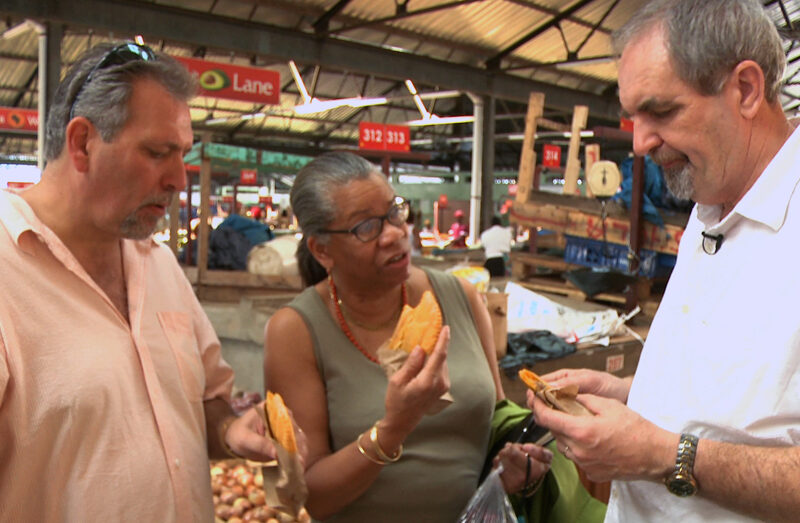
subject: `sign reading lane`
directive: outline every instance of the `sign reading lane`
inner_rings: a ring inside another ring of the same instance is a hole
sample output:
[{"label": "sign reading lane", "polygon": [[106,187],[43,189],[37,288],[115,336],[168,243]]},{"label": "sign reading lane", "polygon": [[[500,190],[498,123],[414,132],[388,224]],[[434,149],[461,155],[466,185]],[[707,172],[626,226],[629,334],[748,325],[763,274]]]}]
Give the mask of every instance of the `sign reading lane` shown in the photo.
[{"label": "sign reading lane", "polygon": [[174,57],[185,65],[190,72],[198,78],[199,86],[198,94],[202,96],[231,99],[266,104],[280,104],[280,74],[276,71],[258,68],[246,67],[207,61],[193,58]]},{"label": "sign reading lane", "polygon": [[362,122],[359,123],[359,149],[382,150],[406,152],[410,151],[410,130],[408,126],[384,124],[372,122]]},{"label": "sign reading lane", "polygon": [[38,111],[31,109],[25,109],[9,107],[0,107],[0,129],[18,132],[36,132],[38,128]]}]

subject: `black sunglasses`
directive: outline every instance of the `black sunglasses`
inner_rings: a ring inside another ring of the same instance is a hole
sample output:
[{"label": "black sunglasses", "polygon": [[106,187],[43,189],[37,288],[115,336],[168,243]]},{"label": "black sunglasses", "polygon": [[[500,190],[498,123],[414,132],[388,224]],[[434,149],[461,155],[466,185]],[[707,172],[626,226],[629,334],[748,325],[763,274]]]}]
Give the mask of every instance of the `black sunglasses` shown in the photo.
[{"label": "black sunglasses", "polygon": [[126,43],[117,46],[107,51],[94,67],[90,71],[76,92],[70,106],[69,116],[69,120],[74,119],[74,107],[78,97],[82,91],[93,79],[96,73],[99,71],[112,66],[116,66],[139,60],[144,61],[153,61],[157,59],[155,52],[147,46],[134,43]]},{"label": "black sunglasses", "polygon": [[383,216],[367,218],[347,230],[338,230],[324,229],[320,230],[321,233],[338,234],[352,234],[359,240],[366,243],[373,240],[379,236],[383,230],[384,222],[387,221],[396,227],[400,227],[405,224],[409,214],[409,203],[402,197],[396,196],[388,212]]}]

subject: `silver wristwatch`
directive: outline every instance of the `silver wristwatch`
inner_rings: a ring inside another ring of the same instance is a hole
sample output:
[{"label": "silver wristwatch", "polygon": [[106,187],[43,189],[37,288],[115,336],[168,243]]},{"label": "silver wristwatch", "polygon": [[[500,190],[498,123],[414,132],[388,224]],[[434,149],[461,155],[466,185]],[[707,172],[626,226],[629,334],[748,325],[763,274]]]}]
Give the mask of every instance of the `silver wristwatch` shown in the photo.
[{"label": "silver wristwatch", "polygon": [[698,489],[697,483],[693,475],[693,468],[697,450],[698,438],[691,434],[683,433],[681,436],[678,448],[676,462],[674,470],[665,480],[666,487],[671,493],[681,497],[686,497],[694,495]]}]

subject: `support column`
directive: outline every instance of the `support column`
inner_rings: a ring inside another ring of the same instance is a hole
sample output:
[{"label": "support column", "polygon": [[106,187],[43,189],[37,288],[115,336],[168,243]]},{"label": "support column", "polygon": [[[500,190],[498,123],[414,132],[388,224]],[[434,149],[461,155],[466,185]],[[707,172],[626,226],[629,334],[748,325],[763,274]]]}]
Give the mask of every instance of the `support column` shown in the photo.
[{"label": "support column", "polygon": [[37,163],[40,171],[44,169],[44,149],[46,121],[49,106],[53,99],[56,88],[60,80],[61,62],[61,46],[64,30],[63,25],[49,22],[43,25],[35,24],[38,35],[38,119],[37,144]]},{"label": "support column", "polygon": [[473,103],[473,129],[471,173],[469,222],[469,233],[468,242],[471,246],[476,243],[480,232],[481,210],[481,195],[484,161],[484,124],[485,116],[484,97],[467,93]]},{"label": "support column", "polygon": [[490,226],[492,216],[495,214],[494,195],[495,183],[495,153],[496,143],[495,139],[496,99],[492,96],[484,96],[483,149],[483,174],[481,188],[480,211],[480,229],[475,231],[478,236],[480,231]]}]

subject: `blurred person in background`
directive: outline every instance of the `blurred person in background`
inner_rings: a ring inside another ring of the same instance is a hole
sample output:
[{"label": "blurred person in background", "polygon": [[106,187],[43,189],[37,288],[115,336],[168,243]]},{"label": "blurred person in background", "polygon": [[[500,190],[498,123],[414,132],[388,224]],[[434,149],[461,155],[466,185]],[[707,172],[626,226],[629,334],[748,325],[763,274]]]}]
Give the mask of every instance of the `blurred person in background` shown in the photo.
[{"label": "blurred person in background", "polygon": [[[465,281],[439,271],[416,268],[409,262],[408,202],[397,196],[385,176],[373,164],[351,153],[329,153],[316,158],[298,173],[291,194],[291,204],[303,233],[296,258],[307,288],[287,306],[277,311],[267,324],[265,336],[265,381],[270,389],[281,393],[308,437],[309,451],[306,472],[309,494],[307,508],[314,519],[330,521],[432,522],[453,523],[477,488],[489,445],[490,427],[496,402],[505,398],[499,378],[489,314],[475,288]],[[389,379],[377,361],[376,349],[391,337],[404,304],[417,306],[424,291],[433,292],[442,310],[444,328],[430,357],[418,346],[399,371]],[[550,467],[551,451],[532,444],[511,444],[501,450],[498,460],[504,464],[503,484],[511,494],[538,484]],[[446,390],[452,394],[454,402],[436,415],[425,414]]]},{"label": "blurred person in background", "polygon": [[800,294],[797,240],[800,236],[800,133],[786,118],[779,99],[785,63],[784,48],[774,24],[758,0],[656,0],[648,3],[615,36],[619,59],[620,104],[634,122],[633,148],[638,156],[649,155],[664,168],[667,184],[677,197],[697,201],[681,240],[677,260],[632,379],[584,369],[559,371],[542,377],[555,386],[578,384],[580,401],[596,415],[576,418],[548,409],[541,401],[528,395],[538,422],[552,429],[561,450],[595,480],[614,479],[607,521],[796,521],[800,512],[800,319],[793,299]]},{"label": "blurred person in background", "polygon": [[21,192],[0,190],[0,396],[0,521],[214,521],[208,459],[239,456],[257,460],[271,459],[275,452],[254,409],[237,419],[228,403],[234,374],[222,357],[219,340],[171,251],[151,238],[154,228],[186,181],[183,158],[193,141],[188,101],[194,94],[194,81],[185,68],[173,59],[139,44],[95,46],[75,63],[59,86],[46,121],[46,165],[39,183]]},{"label": "blurred person in background", "polygon": [[458,248],[462,248],[466,247],[466,239],[468,235],[468,225],[464,223],[464,212],[459,209],[454,212],[454,221],[449,230],[449,234],[451,238],[450,246]]},{"label": "blurred person in background", "polygon": [[511,230],[507,227],[502,226],[500,217],[493,216],[491,222],[491,226],[480,234],[480,242],[485,252],[485,261],[484,266],[489,272],[492,277],[504,277],[506,274],[506,260],[509,255],[513,242]]}]

